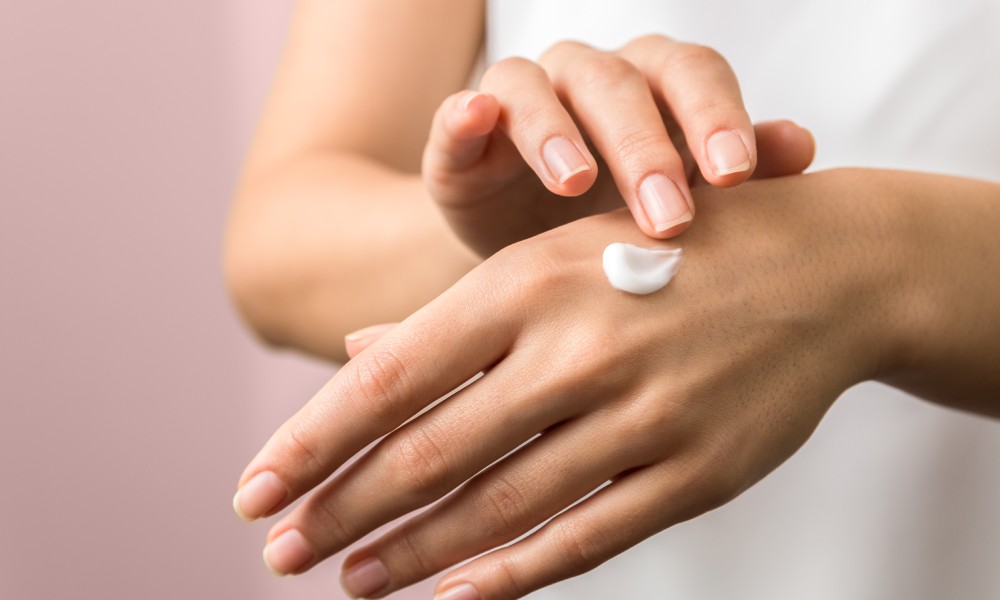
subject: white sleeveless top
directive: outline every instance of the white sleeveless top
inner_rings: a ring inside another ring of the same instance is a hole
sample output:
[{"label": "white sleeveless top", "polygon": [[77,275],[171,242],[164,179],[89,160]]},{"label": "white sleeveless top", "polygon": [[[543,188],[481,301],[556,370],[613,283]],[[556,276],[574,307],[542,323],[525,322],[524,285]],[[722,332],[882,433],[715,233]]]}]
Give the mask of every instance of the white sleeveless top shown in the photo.
[{"label": "white sleeveless top", "polygon": [[[872,382],[854,388],[838,400],[811,440],[789,462],[730,504],[660,534],[588,574],[539,592],[533,598],[588,600],[602,598],[878,600],[1000,599],[1000,423],[944,409]],[[728,58],[741,82],[744,98],[754,121],[788,117],[813,130],[819,147],[815,167],[866,166],[924,170],[1000,181],[1000,0],[840,0],[835,2],[703,0],[490,0],[487,27],[487,62],[513,55],[535,58],[558,39],[576,39],[610,49],[650,31],[712,46]]]}]

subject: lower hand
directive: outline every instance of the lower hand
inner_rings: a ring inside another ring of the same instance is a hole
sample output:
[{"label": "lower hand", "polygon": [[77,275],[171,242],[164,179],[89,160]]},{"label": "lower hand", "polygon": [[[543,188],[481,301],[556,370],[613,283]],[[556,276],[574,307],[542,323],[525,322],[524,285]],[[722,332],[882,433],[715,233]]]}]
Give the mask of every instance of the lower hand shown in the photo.
[{"label": "lower hand", "polygon": [[[651,245],[624,211],[586,218],[502,250],[438,298],[352,359],[310,402],[275,433],[241,476],[237,506],[249,518],[271,515],[319,485],[315,492],[271,529],[265,554],[273,570],[295,574],[348,547],[377,526],[451,495],[353,554],[345,560],[344,584],[352,594],[379,598],[519,537],[604,484],[611,483],[522,540],[479,557],[444,576],[437,589],[474,594],[455,598],[512,599],[592,568],[655,533],[727,502],[778,466],[806,440],[834,399],[847,387],[893,366],[897,299],[911,292],[899,283],[893,237],[884,235],[894,215],[863,191],[863,176],[849,170],[754,182],[732,191],[701,188],[697,197],[706,217],[685,236],[681,271],[667,287],[649,296],[634,296],[611,289],[601,270],[601,250],[612,241]],[[416,413],[481,370],[486,374],[475,383],[405,424]],[[379,443],[328,483],[322,482],[355,454],[383,435]]]},{"label": "lower hand", "polygon": [[695,211],[689,184],[700,180],[721,187],[736,186],[756,172],[760,175],[800,173],[811,163],[814,146],[809,132],[787,121],[750,125],[735,75],[721,55],[708,48],[653,35],[636,39],[616,52],[602,52],[577,42],[556,43],[537,63],[516,57],[494,64],[484,75],[478,92],[464,91],[447,98],[436,112],[421,171],[432,195],[455,232],[476,252],[487,256],[509,244],[579,218],[619,208],[623,198],[640,229],[650,237],[663,239],[675,236],[687,227]]}]

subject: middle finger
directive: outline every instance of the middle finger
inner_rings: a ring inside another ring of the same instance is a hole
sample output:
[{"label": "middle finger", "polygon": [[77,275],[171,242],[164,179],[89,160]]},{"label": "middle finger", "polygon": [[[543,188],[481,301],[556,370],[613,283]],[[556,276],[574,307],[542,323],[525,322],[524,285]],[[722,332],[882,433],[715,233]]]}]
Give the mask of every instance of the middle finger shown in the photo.
[{"label": "middle finger", "polygon": [[692,219],[694,206],[688,187],[683,163],[668,134],[655,100],[644,76],[632,63],[616,55],[599,51],[577,42],[561,42],[545,53],[539,61],[548,72],[556,92],[582,126],[608,165],[619,191],[643,231],[652,237],[667,238],[680,233]]},{"label": "middle finger", "polygon": [[[438,499],[535,434],[586,409],[587,403],[575,397],[573,403],[564,400],[577,391],[557,387],[556,380],[540,378],[525,386],[535,364],[509,358],[499,364],[480,380],[388,436],[332,481],[326,484],[271,529],[268,536],[267,563],[273,570],[284,573],[301,572],[313,564],[341,550],[383,524]],[[290,535],[296,539],[295,551],[285,551],[288,541],[275,541]],[[519,389],[515,398],[510,395],[511,389]]]},{"label": "middle finger", "polygon": [[[614,434],[614,420],[606,413],[594,412],[556,427],[479,475],[432,509],[403,524],[346,559],[342,580],[348,591],[366,597],[379,596],[412,584],[466,559],[509,542],[565,508],[624,471],[649,457],[635,440]],[[380,571],[389,574],[388,581],[357,577],[358,573],[372,572],[376,560]],[[595,443],[595,432],[600,432],[600,443]]]}]

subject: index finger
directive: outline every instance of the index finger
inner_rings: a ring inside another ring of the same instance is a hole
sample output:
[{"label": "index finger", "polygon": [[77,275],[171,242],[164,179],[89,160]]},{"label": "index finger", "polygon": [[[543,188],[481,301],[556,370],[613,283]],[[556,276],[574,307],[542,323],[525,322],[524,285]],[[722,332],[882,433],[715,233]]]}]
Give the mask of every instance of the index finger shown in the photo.
[{"label": "index finger", "polygon": [[[301,409],[277,430],[243,472],[233,501],[234,509],[246,521],[275,513],[323,481],[352,456],[479,372],[495,364],[510,345],[514,329],[512,321],[505,321],[499,313],[471,305],[461,283],[410,317],[376,343],[352,359]],[[448,351],[434,351],[443,345],[448,345]]]}]

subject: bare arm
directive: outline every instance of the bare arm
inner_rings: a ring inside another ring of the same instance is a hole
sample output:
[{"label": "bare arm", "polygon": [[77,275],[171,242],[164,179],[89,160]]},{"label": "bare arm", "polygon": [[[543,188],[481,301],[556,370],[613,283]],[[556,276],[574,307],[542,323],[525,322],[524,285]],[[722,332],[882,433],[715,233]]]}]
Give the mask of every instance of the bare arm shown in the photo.
[{"label": "bare arm", "polygon": [[246,320],[268,343],[293,346],[334,359],[344,359],[343,334],[372,323],[399,320],[443,291],[479,261],[453,235],[428,198],[417,172],[433,113],[445,96],[461,88],[469,77],[482,42],[483,2],[464,0],[388,0],[344,1],[301,0],[295,11],[286,50],[241,177],[227,232],[224,263],[228,288]]},{"label": "bare arm", "polygon": [[887,372],[882,380],[932,401],[951,407],[1000,418],[1000,278],[1000,237],[995,233],[1000,221],[1000,183],[929,174],[888,171],[861,171],[874,193],[900,199],[902,220],[891,235],[908,241],[907,269],[896,274],[892,282],[910,290],[894,315],[903,343],[896,351],[894,365],[881,365]]}]

